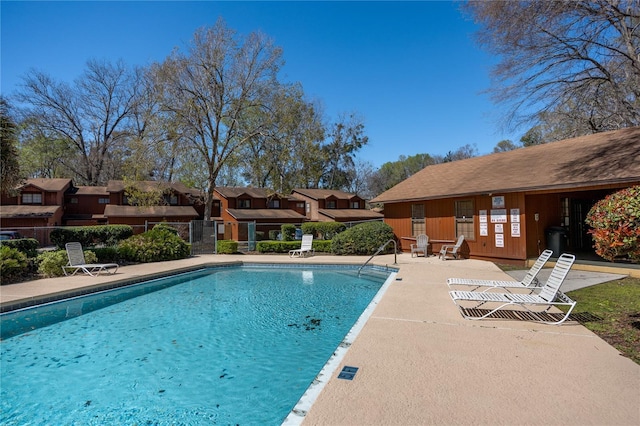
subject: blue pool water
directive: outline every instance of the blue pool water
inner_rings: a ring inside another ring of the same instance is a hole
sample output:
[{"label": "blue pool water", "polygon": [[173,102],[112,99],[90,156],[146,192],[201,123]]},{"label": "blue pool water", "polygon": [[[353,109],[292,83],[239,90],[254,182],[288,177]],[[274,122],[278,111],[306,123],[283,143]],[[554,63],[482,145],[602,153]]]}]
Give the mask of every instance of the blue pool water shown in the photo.
[{"label": "blue pool water", "polygon": [[[0,389],[1,403],[0,425],[64,425],[167,425],[234,424],[277,425],[283,421],[387,279],[388,273],[370,273],[357,277],[357,269],[316,267],[269,267],[246,266],[209,269],[26,310],[2,315],[2,332],[17,335],[3,339],[0,345],[1,366]],[[40,326],[40,322],[57,322],[47,326]]]}]

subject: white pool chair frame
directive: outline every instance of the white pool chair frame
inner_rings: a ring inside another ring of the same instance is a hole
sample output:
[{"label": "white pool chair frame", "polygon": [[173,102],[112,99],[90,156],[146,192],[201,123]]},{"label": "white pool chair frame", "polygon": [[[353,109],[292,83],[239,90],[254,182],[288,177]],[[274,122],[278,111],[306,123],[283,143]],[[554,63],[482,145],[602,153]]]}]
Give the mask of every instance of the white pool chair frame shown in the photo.
[{"label": "white pool chair frame", "polygon": [[[98,276],[103,270],[109,274],[115,274],[119,266],[118,264],[114,263],[90,264],[86,263],[82,246],[79,242],[70,242],[65,245],[68,258],[68,264],[62,267],[63,271],[66,276],[72,276],[80,271],[91,276]],[[108,271],[113,268],[112,272]]]},{"label": "white pool chair frame", "polygon": [[302,237],[301,246],[299,249],[289,250],[289,257],[306,257],[307,254],[314,255],[315,253],[312,245],[313,243],[313,234],[304,234]]},{"label": "white pool chair frame", "polygon": [[[540,322],[550,324],[560,324],[568,318],[574,308],[576,303],[559,290],[575,260],[575,256],[568,254],[562,254],[558,259],[545,285],[541,287],[539,293],[535,294],[502,293],[492,292],[450,291],[450,296],[459,309],[463,317],[470,320],[481,320],[507,307],[518,306],[534,314],[547,313],[553,306],[569,306],[568,310],[559,321],[546,321],[541,319]],[[499,305],[482,316],[474,316],[466,314],[465,309],[477,309],[486,304],[497,304]],[[546,307],[543,311],[535,310],[529,306]],[[473,306],[464,307],[468,302]]]},{"label": "white pool chair frame", "polygon": [[538,274],[553,254],[552,250],[547,249],[543,251],[521,281],[482,280],[481,279],[451,278],[447,278],[447,285],[451,288],[458,286],[474,287],[469,291],[474,291],[480,288],[486,287],[484,291],[495,289],[503,289],[510,292],[510,289],[530,289],[533,291],[540,288],[541,284],[537,277]]}]

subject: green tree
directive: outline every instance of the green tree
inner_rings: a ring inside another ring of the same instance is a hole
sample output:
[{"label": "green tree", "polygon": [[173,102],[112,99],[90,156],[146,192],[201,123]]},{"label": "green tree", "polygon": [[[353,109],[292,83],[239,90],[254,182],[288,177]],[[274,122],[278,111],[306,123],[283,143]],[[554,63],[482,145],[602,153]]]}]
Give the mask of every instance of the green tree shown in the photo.
[{"label": "green tree", "polygon": [[372,175],[369,181],[369,191],[374,195],[380,194],[408,178],[428,165],[436,164],[434,158],[428,154],[415,154],[417,155],[407,157],[403,155],[399,156],[398,160],[394,162],[386,162]]},{"label": "green tree", "polygon": [[[319,146],[324,136],[324,129],[316,108],[310,103],[304,100],[304,94],[300,85],[281,85],[272,92],[267,104],[268,108],[263,111],[258,111],[261,115],[253,118],[263,123],[263,131],[255,135],[248,142],[240,154],[244,179],[248,184],[260,187],[272,188],[281,193],[289,193],[293,187],[305,187],[304,174],[305,169],[313,170],[315,166],[309,160],[320,162]],[[306,154],[316,152],[316,159]]]},{"label": "green tree", "polygon": [[1,189],[2,193],[10,193],[18,186],[21,181],[21,177],[18,157],[16,124],[10,116],[8,103],[4,98],[0,97],[0,167]]},{"label": "green tree", "polygon": [[510,140],[508,138],[497,143],[493,150],[494,153],[504,152],[514,150],[519,148],[519,146],[514,143]]},{"label": "green tree", "polygon": [[328,134],[328,140],[322,147],[326,168],[322,178],[322,187],[330,189],[340,189],[349,185],[349,171],[355,167],[354,159],[356,154],[362,147],[368,143],[368,137],[364,133],[364,122],[354,114],[340,117],[338,121],[333,124]]},{"label": "green tree", "polygon": [[540,125],[536,125],[528,130],[521,138],[520,141],[524,147],[542,144],[544,143],[544,137],[542,133],[542,129]]}]

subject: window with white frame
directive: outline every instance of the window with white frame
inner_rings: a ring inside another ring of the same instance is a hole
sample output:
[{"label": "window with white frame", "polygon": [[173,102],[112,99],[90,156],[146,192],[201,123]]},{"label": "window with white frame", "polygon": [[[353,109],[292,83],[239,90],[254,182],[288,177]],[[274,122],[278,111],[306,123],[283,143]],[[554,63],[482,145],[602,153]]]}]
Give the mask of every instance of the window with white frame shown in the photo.
[{"label": "window with white frame", "polygon": [[416,236],[422,234],[426,234],[425,211],[425,204],[411,204],[412,226],[412,236]]},{"label": "window with white frame", "polygon": [[351,208],[354,209],[359,209],[360,207],[360,202],[358,201],[351,201]]},{"label": "window with white frame", "polygon": [[455,216],[456,238],[463,234],[466,240],[475,240],[474,223],[474,205],[473,200],[461,200],[459,201],[455,201]]},{"label": "window with white frame", "polygon": [[40,193],[23,193],[22,196],[22,203],[25,204],[41,204],[42,202],[42,194]]}]

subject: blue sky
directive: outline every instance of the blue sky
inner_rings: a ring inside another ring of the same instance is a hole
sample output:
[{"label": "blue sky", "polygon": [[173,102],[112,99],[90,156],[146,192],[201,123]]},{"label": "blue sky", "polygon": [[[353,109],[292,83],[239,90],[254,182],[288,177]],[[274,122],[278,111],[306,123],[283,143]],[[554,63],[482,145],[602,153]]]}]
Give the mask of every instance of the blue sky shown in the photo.
[{"label": "blue sky", "polygon": [[174,47],[181,47],[189,42],[198,27],[213,25],[221,16],[229,27],[243,34],[258,30],[268,35],[282,48],[285,64],[280,75],[283,81],[300,82],[309,98],[321,102],[328,122],[335,121],[340,114],[356,112],[363,120],[369,141],[357,157],[378,167],[388,161],[396,161],[400,155],[410,156],[420,153],[443,155],[467,144],[475,144],[479,154],[488,154],[502,138],[518,141],[522,133],[504,133],[500,127],[500,109],[483,93],[490,85],[489,71],[497,60],[479,49],[473,40],[476,25],[460,13],[456,3],[431,1],[391,2],[317,2],[171,1],[49,2],[1,0],[1,93],[6,96],[15,91],[25,73],[32,68],[46,72],[57,80],[71,82],[83,72],[88,59],[122,60],[129,65],[144,65],[163,60]]}]

